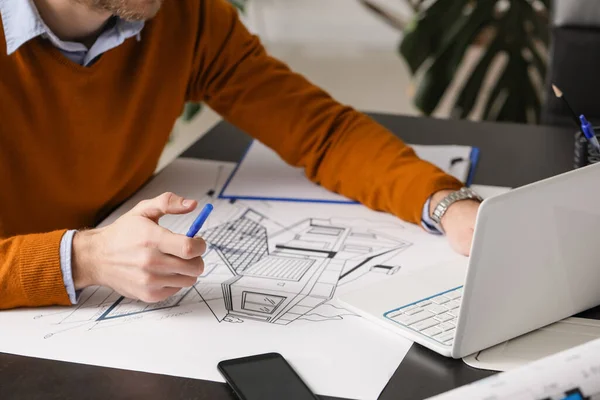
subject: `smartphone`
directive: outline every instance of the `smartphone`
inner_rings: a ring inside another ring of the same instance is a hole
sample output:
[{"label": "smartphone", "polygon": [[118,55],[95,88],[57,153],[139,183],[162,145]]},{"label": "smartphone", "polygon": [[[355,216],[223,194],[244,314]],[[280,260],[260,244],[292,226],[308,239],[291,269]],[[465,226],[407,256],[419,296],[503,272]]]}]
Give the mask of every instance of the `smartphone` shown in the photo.
[{"label": "smartphone", "polygon": [[267,353],[252,356],[221,361],[218,365],[219,371],[236,394],[242,400],[319,400],[280,353]]}]

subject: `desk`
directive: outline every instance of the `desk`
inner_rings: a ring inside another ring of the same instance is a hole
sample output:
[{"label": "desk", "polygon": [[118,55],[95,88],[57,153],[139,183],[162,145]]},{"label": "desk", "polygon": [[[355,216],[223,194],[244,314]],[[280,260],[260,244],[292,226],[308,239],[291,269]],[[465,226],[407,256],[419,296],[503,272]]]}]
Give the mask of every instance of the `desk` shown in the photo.
[{"label": "desk", "polygon": [[[516,187],[567,171],[573,167],[573,135],[570,129],[508,124],[478,123],[383,115],[377,114],[373,117],[408,142],[414,144],[460,144],[478,146],[481,150],[481,158],[473,183]],[[0,399],[130,399],[134,398],[155,399],[235,399],[225,384],[90,366],[9,355],[0,353]],[[446,359],[415,343],[397,370],[382,394],[380,399],[422,399],[483,378],[493,373],[472,369],[459,360]],[[251,139],[227,123],[221,123],[184,153],[183,156],[226,161],[239,161]],[[582,314],[586,317],[600,319],[600,307]]]}]

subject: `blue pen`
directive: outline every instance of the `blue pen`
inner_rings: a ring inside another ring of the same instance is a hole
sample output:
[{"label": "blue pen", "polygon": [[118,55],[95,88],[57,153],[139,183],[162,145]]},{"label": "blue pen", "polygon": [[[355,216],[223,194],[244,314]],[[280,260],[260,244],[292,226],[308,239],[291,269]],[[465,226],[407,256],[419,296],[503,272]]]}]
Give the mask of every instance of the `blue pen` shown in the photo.
[{"label": "blue pen", "polygon": [[195,220],[192,224],[187,233],[186,236],[192,238],[199,232],[209,215],[213,209],[213,204],[206,204]]},{"label": "blue pen", "polygon": [[596,150],[600,152],[600,144],[596,136],[592,126],[586,119],[584,115],[580,115],[579,120],[580,118],[581,124],[581,129],[583,133],[590,143],[594,146]]}]

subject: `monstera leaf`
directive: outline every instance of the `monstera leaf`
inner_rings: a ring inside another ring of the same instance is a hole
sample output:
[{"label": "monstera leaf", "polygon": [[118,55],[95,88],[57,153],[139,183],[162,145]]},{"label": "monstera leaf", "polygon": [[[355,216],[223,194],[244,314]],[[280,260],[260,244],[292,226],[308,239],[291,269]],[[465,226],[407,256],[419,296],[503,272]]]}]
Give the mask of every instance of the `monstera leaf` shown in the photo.
[{"label": "monstera leaf", "polygon": [[[403,27],[403,38],[399,46],[399,52],[415,78],[416,88],[414,103],[424,114],[431,115],[439,105],[440,101],[457,77],[457,72],[464,64],[466,52],[475,45],[482,47],[482,55],[461,85],[459,92],[453,103],[452,117],[468,118],[482,94],[482,87],[492,67],[501,56],[505,60],[485,104],[482,119],[521,122],[538,122],[541,109],[541,88],[533,82],[543,82],[546,74],[546,60],[549,38],[548,16],[550,7],[550,0],[435,0],[426,2],[421,0],[406,0],[415,10],[415,18]],[[389,23],[397,20],[379,7],[376,13]],[[362,4],[369,3],[368,8],[377,7],[369,0],[359,0]]]}]

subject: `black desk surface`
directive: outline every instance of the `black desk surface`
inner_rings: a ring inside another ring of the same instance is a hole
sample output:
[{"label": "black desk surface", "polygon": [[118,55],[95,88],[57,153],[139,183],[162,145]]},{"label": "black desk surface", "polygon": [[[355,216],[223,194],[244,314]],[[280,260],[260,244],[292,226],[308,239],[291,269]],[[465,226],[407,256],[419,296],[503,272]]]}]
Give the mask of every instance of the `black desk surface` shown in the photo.
[{"label": "black desk surface", "polygon": [[[478,184],[516,187],[570,170],[573,164],[573,131],[561,128],[507,124],[475,123],[465,121],[429,119],[376,114],[374,118],[411,144],[462,144],[480,147],[481,155],[474,182]],[[219,383],[53,361],[9,355],[0,353],[0,399],[128,399],[137,398],[152,399],[235,399],[226,385]],[[462,361],[444,358],[419,345],[414,344],[381,395],[380,399],[422,399],[483,378],[492,373],[469,368]],[[227,123],[221,123],[184,153],[183,156],[227,161],[238,161],[251,139]],[[600,307],[582,314],[590,318],[600,319]]]}]

